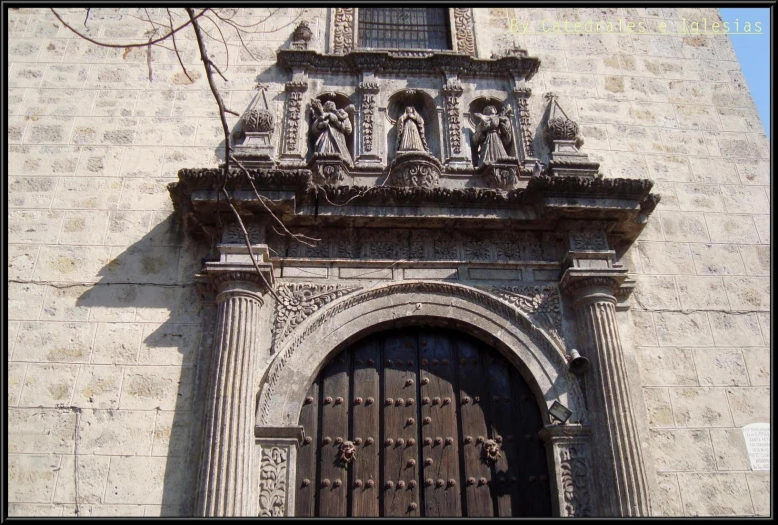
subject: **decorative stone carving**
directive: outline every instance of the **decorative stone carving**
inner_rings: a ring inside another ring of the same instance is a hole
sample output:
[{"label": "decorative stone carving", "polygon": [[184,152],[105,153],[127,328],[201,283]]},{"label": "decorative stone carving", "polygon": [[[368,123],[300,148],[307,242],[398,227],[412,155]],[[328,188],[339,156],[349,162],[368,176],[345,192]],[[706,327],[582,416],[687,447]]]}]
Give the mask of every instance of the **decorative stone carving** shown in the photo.
[{"label": "decorative stone carving", "polygon": [[311,110],[313,121],[311,128],[316,137],[314,145],[317,155],[321,157],[328,157],[332,156],[340,158],[350,165],[353,163],[348,149],[346,137],[352,133],[352,127],[351,120],[355,109],[353,105],[349,105],[345,108],[338,109],[334,101],[328,101],[323,104],[317,99],[312,99],[311,104]]},{"label": "decorative stone carving", "polygon": [[426,142],[424,127],[424,121],[421,115],[412,106],[408,106],[400,117],[396,120],[397,138],[397,146],[396,148],[398,152],[406,152],[410,151],[425,152],[429,153],[429,149]]},{"label": "decorative stone carving", "polygon": [[[245,235],[236,221],[225,226],[222,235],[221,244],[233,244],[245,246]],[[264,243],[265,228],[264,224],[258,224],[254,222],[243,223],[245,228],[249,236],[249,240],[252,245]]]},{"label": "decorative stone carving", "polygon": [[577,123],[571,120],[560,106],[556,94],[548,93],[544,96],[549,103],[548,119],[544,131],[545,139],[551,151],[549,166],[552,175],[562,176],[569,175],[592,177],[598,176],[599,163],[589,162],[587,154],[582,154],[579,150],[583,143]]},{"label": "decorative stone carving", "polygon": [[363,82],[359,84],[359,89],[362,93],[361,113],[362,125],[362,141],[364,152],[370,152],[373,150],[373,144],[374,114],[376,103],[376,95],[379,90],[379,86],[377,82]]},{"label": "decorative stone carving", "polygon": [[524,159],[531,158],[535,156],[533,144],[533,134],[531,128],[530,113],[529,111],[528,100],[531,95],[531,88],[527,87],[521,87],[513,89],[517,104],[517,112],[519,119],[519,125],[522,145],[524,152]]},{"label": "decorative stone carving", "polygon": [[509,155],[505,149],[514,141],[509,118],[512,114],[512,109],[509,104],[498,114],[497,109],[492,105],[487,105],[484,109],[484,113],[473,113],[477,124],[473,140],[475,146],[478,150],[478,158],[476,173],[483,175],[486,182],[490,187],[506,190],[511,188],[516,183],[517,159]]},{"label": "decorative stone carving", "polygon": [[565,505],[564,507],[565,515],[569,517],[587,517],[592,515],[592,509],[588,484],[589,470],[586,457],[580,453],[577,447],[572,446],[568,447],[560,447],[559,454],[562,487]]},{"label": "decorative stone carving", "polygon": [[307,90],[307,82],[303,81],[291,81],[286,83],[287,98],[286,117],[286,128],[284,150],[285,153],[298,153],[298,145],[299,131],[301,116],[303,92]]},{"label": "decorative stone carving", "polygon": [[461,53],[465,53],[469,55],[475,55],[474,23],[473,20],[472,8],[453,8],[454,25],[456,41],[456,50]]},{"label": "decorative stone carving", "polygon": [[361,288],[357,286],[331,285],[323,285],[307,283],[282,283],[275,288],[278,299],[276,306],[274,328],[274,349],[281,342],[301,323],[309,316],[323,306],[336,299]]},{"label": "decorative stone carving", "polygon": [[333,54],[345,54],[350,52],[354,46],[354,8],[336,8],[334,13],[333,46]]},{"label": "decorative stone carving", "polygon": [[493,287],[493,293],[531,316],[541,326],[564,348],[564,341],[561,335],[562,331],[562,324],[559,295],[557,286],[510,286],[508,287]]},{"label": "decorative stone carving", "polygon": [[259,517],[281,517],[287,515],[286,501],[287,497],[287,489],[288,449],[280,447],[269,447],[262,450],[260,469],[259,492]]},{"label": "decorative stone carving", "polygon": [[[260,424],[267,424],[278,380],[285,365],[306,338],[337,314],[378,298],[390,295],[408,293],[438,294],[449,297],[459,297],[473,302],[516,323],[544,353],[566,369],[567,363],[562,353],[528,318],[524,313],[496,297],[481,290],[453,283],[421,281],[406,281],[388,286],[381,286],[350,295],[340,300],[337,304],[325,309],[321,315],[307,325],[304,331],[297,331],[294,337],[287,340],[281,353],[269,370],[264,389],[259,401],[258,416]],[[576,408],[575,416],[581,424],[586,424],[589,417],[582,400],[573,392]]]},{"label": "decorative stone carving", "polygon": [[485,167],[483,173],[484,179],[488,186],[492,188],[507,190],[513,187],[517,181],[516,168],[510,165],[495,164]]},{"label": "decorative stone carving", "polygon": [[275,148],[272,141],[275,125],[275,118],[269,107],[266,95],[267,85],[259,84],[256,87],[257,91],[248,108],[242,117],[242,123],[244,134],[244,141],[235,147],[235,157],[246,167],[272,167]]},{"label": "decorative stone carving", "polygon": [[604,230],[583,230],[581,231],[574,231],[570,232],[570,242],[572,250],[607,250],[608,248],[607,236]]},{"label": "decorative stone carving", "polygon": [[439,179],[442,166],[440,162],[430,155],[422,152],[402,152],[397,154],[390,168],[390,180],[393,185],[418,188],[425,188],[430,189],[437,186]]},{"label": "decorative stone carving", "polygon": [[295,29],[292,35],[292,44],[291,42],[292,49],[304,50],[308,48],[308,44],[313,36],[313,33],[307,21],[302,20]]},{"label": "decorative stone carving", "polygon": [[457,78],[450,78],[447,82],[443,90],[445,96],[446,112],[448,123],[448,131],[449,143],[451,151],[455,156],[461,154],[461,137],[460,100],[463,90],[461,83]]}]

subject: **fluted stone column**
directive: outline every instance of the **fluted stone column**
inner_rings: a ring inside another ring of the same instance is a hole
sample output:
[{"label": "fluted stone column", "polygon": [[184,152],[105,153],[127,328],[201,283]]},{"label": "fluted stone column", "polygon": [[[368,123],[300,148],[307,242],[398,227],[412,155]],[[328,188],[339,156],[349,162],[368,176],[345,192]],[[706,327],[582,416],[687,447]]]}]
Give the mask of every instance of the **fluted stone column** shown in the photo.
[{"label": "fluted stone column", "polygon": [[626,269],[612,267],[599,269],[569,268],[560,282],[560,287],[569,295],[574,313],[579,349],[590,361],[591,365],[585,376],[587,401],[591,420],[596,493],[599,513],[605,516],[649,516],[648,487],[630,394],[623,353],[615,314],[616,290],[626,278]]},{"label": "fluted stone column", "polygon": [[250,486],[254,451],[254,365],[257,343],[259,313],[263,303],[261,287],[247,271],[221,274],[216,278],[218,314],[213,356],[209,377],[203,451],[199,482],[198,507],[201,516],[247,516],[252,506],[251,496],[254,492]]}]

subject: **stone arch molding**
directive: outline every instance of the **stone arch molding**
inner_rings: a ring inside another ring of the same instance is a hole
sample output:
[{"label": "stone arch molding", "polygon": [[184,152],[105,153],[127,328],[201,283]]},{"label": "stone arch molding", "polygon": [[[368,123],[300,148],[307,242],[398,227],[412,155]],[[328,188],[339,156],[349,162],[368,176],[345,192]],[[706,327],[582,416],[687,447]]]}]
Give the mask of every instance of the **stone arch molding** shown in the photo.
[{"label": "stone arch molding", "polygon": [[256,418],[258,427],[288,427],[296,425],[305,395],[310,384],[330,357],[342,349],[344,342],[353,341],[375,329],[397,322],[413,324],[414,320],[443,323],[468,332],[497,348],[522,374],[539,399],[545,400],[540,407],[546,424],[551,423],[547,409],[556,399],[574,412],[571,421],[588,426],[588,416],[580,387],[575,377],[569,371],[563,354],[554,339],[532,321],[528,315],[504,300],[478,289],[460,284],[431,281],[404,281],[351,292],[324,305],[297,326],[279,347],[262,382]]}]

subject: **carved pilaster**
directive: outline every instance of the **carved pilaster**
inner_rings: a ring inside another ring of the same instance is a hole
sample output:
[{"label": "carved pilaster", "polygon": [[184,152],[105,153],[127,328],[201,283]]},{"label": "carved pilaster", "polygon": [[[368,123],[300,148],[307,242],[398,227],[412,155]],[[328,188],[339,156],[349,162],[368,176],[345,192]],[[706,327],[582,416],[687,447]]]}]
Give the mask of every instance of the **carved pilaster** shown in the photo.
[{"label": "carved pilaster", "polygon": [[203,450],[198,487],[198,514],[202,516],[247,516],[252,508],[250,484],[253,460],[253,407],[256,388],[253,373],[257,345],[259,313],[263,304],[262,289],[255,280],[256,273],[241,271],[226,271],[215,275],[214,282],[217,292],[216,301],[218,305],[217,324],[213,355],[209,376]]},{"label": "carved pilaster", "polygon": [[337,54],[348,54],[354,47],[354,8],[336,8],[334,14],[333,41],[332,53]]},{"label": "carved pilaster", "polygon": [[550,472],[557,472],[552,478],[558,485],[553,493],[557,494],[560,517],[587,517],[599,515],[597,511],[593,491],[591,485],[593,476],[590,443],[590,428],[579,425],[548,425],[541,430],[539,434],[546,444]]},{"label": "carved pilaster", "polygon": [[515,114],[520,135],[520,141],[518,141],[519,158],[522,163],[529,160],[534,160],[535,154],[533,144],[533,134],[531,129],[531,123],[529,109],[528,100],[531,95],[531,88],[525,86],[517,87],[513,90],[516,102],[517,110]]},{"label": "carved pilaster", "polygon": [[360,124],[358,130],[361,139],[357,141],[358,154],[357,159],[358,164],[371,163],[376,164],[380,163],[381,159],[379,155],[379,145],[376,139],[377,134],[374,129],[375,125],[375,116],[377,100],[377,95],[379,92],[379,83],[370,76],[370,79],[359,82],[358,89],[361,95],[360,104]]},{"label": "carved pilaster", "polygon": [[468,159],[463,155],[462,140],[462,131],[460,101],[463,91],[461,83],[456,75],[449,76],[443,89],[445,101],[445,111],[447,119],[446,161],[462,162]]},{"label": "carved pilaster", "polygon": [[303,436],[303,427],[255,427],[257,462],[259,466],[257,478],[258,482],[257,514],[261,517],[281,517],[294,515],[295,503],[296,453]]},{"label": "carved pilaster", "polygon": [[286,83],[285,87],[287,95],[285,114],[286,125],[282,158],[290,158],[296,160],[302,160],[304,154],[299,150],[300,134],[300,124],[302,120],[303,98],[303,93],[307,91],[308,85],[307,81],[303,80],[294,80]]},{"label": "carved pilaster", "polygon": [[647,481],[628,382],[623,351],[616,319],[617,290],[626,278],[627,269],[613,268],[596,270],[572,267],[567,270],[560,281],[560,287],[570,298],[575,320],[579,351],[591,361],[590,369],[585,377],[587,385],[586,394],[592,420],[594,455],[598,458],[595,468],[601,515],[607,516],[648,516],[649,512]]}]

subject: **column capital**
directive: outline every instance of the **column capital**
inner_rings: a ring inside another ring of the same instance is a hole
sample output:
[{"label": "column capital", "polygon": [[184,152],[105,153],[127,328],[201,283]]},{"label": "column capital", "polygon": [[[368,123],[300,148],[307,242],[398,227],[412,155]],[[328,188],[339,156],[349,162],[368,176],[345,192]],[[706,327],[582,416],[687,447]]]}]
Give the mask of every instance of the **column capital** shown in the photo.
[{"label": "column capital", "polygon": [[591,434],[591,429],[589,426],[570,424],[561,425],[554,424],[544,426],[537,434],[544,442],[567,442],[582,441],[588,444]]},{"label": "column capital", "polygon": [[228,294],[242,293],[250,295],[261,303],[264,303],[261,296],[268,292],[268,286],[272,286],[274,281],[273,266],[269,259],[269,252],[266,244],[257,244],[252,246],[252,252],[256,260],[261,273],[257,273],[255,265],[251,262],[251,258],[245,245],[231,244],[221,244],[218,246],[220,253],[220,260],[206,262],[203,270],[195,276],[197,284],[207,290],[217,294],[217,303]]},{"label": "column capital", "polygon": [[562,292],[572,297],[575,302],[595,294],[601,296],[605,299],[615,303],[618,291],[627,278],[628,270],[622,267],[618,268],[600,268],[594,269],[575,267],[570,267],[564,273],[559,283],[559,287]]}]

